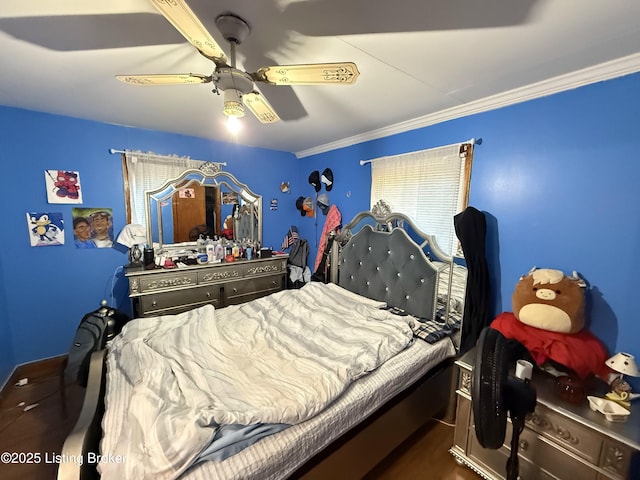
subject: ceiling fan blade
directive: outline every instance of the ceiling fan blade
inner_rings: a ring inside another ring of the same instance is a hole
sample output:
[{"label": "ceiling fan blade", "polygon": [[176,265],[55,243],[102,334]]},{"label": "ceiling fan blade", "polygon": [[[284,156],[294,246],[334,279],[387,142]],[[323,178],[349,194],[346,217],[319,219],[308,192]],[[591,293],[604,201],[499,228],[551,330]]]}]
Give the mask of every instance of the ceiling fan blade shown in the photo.
[{"label": "ceiling fan blade", "polygon": [[186,3],[182,0],[151,0],[152,3],[181,34],[206,57],[211,59],[217,64],[227,64],[227,58],[222,49]]},{"label": "ceiling fan blade", "polygon": [[150,85],[167,85],[190,84],[198,84],[211,82],[212,78],[209,76],[188,73],[190,74],[159,74],[137,75],[117,75],[116,78],[124,83],[132,85],[141,85],[145,86]]},{"label": "ceiling fan blade", "polygon": [[260,68],[256,73],[252,75],[255,81],[260,81],[278,85],[349,84],[353,84],[359,75],[359,72],[355,63],[351,62],[346,62],[342,63],[308,64],[292,65],[270,66]]},{"label": "ceiling fan blade", "polygon": [[280,120],[278,115],[263,95],[256,91],[254,91],[243,95],[243,102],[261,123],[274,123]]}]

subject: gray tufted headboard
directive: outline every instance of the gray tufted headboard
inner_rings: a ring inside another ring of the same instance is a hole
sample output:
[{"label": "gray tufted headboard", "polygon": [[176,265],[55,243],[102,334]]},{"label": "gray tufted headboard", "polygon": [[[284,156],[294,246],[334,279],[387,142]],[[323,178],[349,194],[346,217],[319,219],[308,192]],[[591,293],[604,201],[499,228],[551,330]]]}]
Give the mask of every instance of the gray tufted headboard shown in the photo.
[{"label": "gray tufted headboard", "polygon": [[[397,213],[392,213],[382,217],[369,212],[360,212],[335,238],[331,259],[331,281],[349,290],[369,298],[384,301],[389,305],[401,308],[415,316],[431,319],[436,318],[438,282],[451,282],[450,269],[445,267],[453,264],[453,259],[442,251],[433,237],[420,231],[407,216]],[[447,310],[445,318],[450,318]]]}]

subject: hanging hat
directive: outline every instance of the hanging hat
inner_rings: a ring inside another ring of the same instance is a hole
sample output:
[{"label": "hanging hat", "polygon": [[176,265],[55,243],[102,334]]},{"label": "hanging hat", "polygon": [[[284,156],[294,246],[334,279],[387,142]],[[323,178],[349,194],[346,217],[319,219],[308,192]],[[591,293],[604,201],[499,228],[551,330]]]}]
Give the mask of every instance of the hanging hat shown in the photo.
[{"label": "hanging hat", "polygon": [[321,182],[325,184],[326,185],[326,189],[327,191],[331,191],[333,182],[333,173],[331,169],[327,168],[322,172],[321,178]]},{"label": "hanging hat", "polygon": [[297,198],[296,203],[296,208],[300,211],[301,215],[302,216],[306,216],[306,212],[303,208],[303,203],[305,199],[305,197],[301,196]]},{"label": "hanging hat", "polygon": [[318,208],[322,211],[323,215],[327,215],[329,208],[330,204],[328,195],[325,193],[321,193],[323,194],[318,195],[316,203],[317,203]]},{"label": "hanging hat", "polygon": [[313,199],[310,197],[306,197],[303,202],[303,211],[307,216],[312,217],[313,215],[313,207],[314,209]]},{"label": "hanging hat", "polygon": [[320,179],[320,175],[319,171],[315,170],[309,176],[309,183],[313,186],[314,186],[316,192],[319,192],[322,184]]}]

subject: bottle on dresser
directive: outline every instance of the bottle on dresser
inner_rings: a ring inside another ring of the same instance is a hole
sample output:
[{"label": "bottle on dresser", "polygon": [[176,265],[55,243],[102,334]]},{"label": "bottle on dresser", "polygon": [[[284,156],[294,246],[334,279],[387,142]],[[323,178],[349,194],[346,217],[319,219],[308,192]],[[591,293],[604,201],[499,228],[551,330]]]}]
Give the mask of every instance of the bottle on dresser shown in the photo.
[{"label": "bottle on dresser", "polygon": [[224,243],[224,239],[220,239],[216,242],[215,247],[215,257],[217,261],[221,261],[224,259],[225,255],[225,249],[223,243]]},{"label": "bottle on dresser", "polygon": [[208,235],[205,241],[205,251],[207,256],[208,262],[213,263],[211,262],[215,262],[215,246],[213,241]]},{"label": "bottle on dresser", "polygon": [[197,240],[197,253],[200,254],[206,254],[205,241],[203,234],[200,234]]}]

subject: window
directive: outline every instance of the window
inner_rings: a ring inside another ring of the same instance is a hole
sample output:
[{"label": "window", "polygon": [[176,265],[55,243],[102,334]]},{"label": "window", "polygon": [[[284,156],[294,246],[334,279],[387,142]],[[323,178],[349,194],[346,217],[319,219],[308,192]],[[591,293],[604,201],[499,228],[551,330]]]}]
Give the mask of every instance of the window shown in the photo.
[{"label": "window", "polygon": [[409,216],[421,230],[435,236],[439,246],[447,253],[454,255],[458,252],[459,243],[454,230],[453,217],[467,207],[473,151],[473,143],[462,143],[372,160],[371,207],[381,200],[385,200],[393,210]]}]

